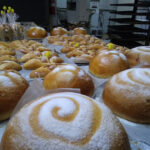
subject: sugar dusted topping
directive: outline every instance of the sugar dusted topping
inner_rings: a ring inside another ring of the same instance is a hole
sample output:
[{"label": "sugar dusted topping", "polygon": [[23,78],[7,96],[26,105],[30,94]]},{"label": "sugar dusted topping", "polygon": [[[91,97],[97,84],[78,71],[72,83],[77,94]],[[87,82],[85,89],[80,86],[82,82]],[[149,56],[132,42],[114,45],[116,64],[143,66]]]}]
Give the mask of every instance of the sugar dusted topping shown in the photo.
[{"label": "sugar dusted topping", "polygon": [[[28,149],[37,150],[35,149],[44,150],[60,150],[58,149],[67,150],[99,150],[97,149],[105,150],[109,150],[112,144],[121,132],[118,126],[117,127],[118,122],[115,118],[113,114],[102,104],[97,103],[93,101],[89,98],[85,96],[79,94],[71,93],[59,93],[55,94],[49,95],[35,101],[29,105],[25,107],[13,118],[9,124],[10,127],[14,125],[21,131],[21,135],[19,137],[18,135],[12,136],[13,144],[15,145],[19,145],[20,148],[23,144]],[[16,125],[16,118],[18,121],[17,126]],[[23,137],[23,140],[20,139]]]},{"label": "sugar dusted topping", "polygon": [[150,55],[150,46],[141,46],[131,49],[133,52],[143,53],[148,54]]},{"label": "sugar dusted topping", "polygon": [[113,89],[118,91],[122,90],[125,90],[130,91],[131,94],[129,95],[125,95],[128,96],[136,96],[137,94],[141,94],[147,96],[145,97],[150,97],[150,69],[144,68],[132,68],[134,69],[129,69],[122,72],[112,77],[112,79],[110,81],[111,86],[115,87],[117,87]]}]

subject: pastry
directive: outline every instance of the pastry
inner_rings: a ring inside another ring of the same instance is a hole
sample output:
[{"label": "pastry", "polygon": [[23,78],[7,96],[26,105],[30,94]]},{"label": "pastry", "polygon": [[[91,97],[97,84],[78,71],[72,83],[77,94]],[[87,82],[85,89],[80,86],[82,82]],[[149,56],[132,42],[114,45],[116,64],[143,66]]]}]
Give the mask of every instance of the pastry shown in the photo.
[{"label": "pastry", "polygon": [[24,62],[23,68],[24,66],[24,69],[29,70],[33,70],[43,66],[44,64],[40,61],[42,60],[36,59],[32,59],[28,60],[25,64]]},{"label": "pastry", "polygon": [[150,46],[140,46],[135,48],[134,48],[130,50],[126,50],[125,53],[125,54],[128,59],[130,66],[131,67],[141,64],[148,65],[150,65]]},{"label": "pastry", "polygon": [[150,69],[146,68],[132,68],[134,69],[129,69],[119,73],[115,75],[109,80],[104,89],[103,96],[104,103],[115,113],[120,116],[128,120],[140,123],[150,123]]},{"label": "pastry", "polygon": [[7,119],[8,119],[11,113],[15,106],[18,102],[21,97],[24,93],[28,86],[28,82],[23,78],[18,73],[10,71],[0,71],[0,121]]},{"label": "pastry", "polygon": [[79,94],[68,92],[58,93],[45,96],[36,100],[26,105],[11,119],[7,126],[2,139],[1,146],[1,150],[64,150],[130,150],[129,141],[124,129],[118,120],[107,107],[100,103],[95,102],[94,100],[86,96]]},{"label": "pastry", "polygon": [[5,61],[13,61],[18,62],[17,58],[13,56],[9,55],[3,55],[1,56],[0,57],[0,62]]},{"label": "pastry", "polygon": [[63,63],[64,62],[62,58],[55,56],[54,56],[50,58],[50,63]]},{"label": "pastry", "polygon": [[1,49],[0,52],[0,56],[3,55],[14,55],[17,54],[13,51],[9,49]]},{"label": "pastry", "polygon": [[24,55],[20,58],[19,62],[24,63],[31,59],[36,58],[38,56],[32,52],[31,52],[29,53],[28,53]]},{"label": "pastry", "polygon": [[94,91],[94,84],[91,77],[83,70],[78,67],[77,67],[73,65],[70,64],[66,65],[60,65],[58,66],[47,74],[44,79],[43,84],[45,88],[46,89],[48,90],[60,88],[79,88],[81,91],[81,93],[90,96],[92,96]]},{"label": "pastry", "polygon": [[55,27],[57,28],[53,28],[50,33],[51,36],[60,35],[64,35],[68,34],[68,32],[65,28],[59,27]]},{"label": "pastry", "polygon": [[128,67],[128,62],[124,54],[121,53],[117,51],[102,51],[93,58],[92,59],[89,65],[89,71],[94,75],[101,78],[106,78],[110,77],[115,74],[126,69],[128,69],[129,65]]},{"label": "pastry", "polygon": [[47,36],[47,33],[45,29],[41,27],[36,26],[34,27],[29,28],[29,30],[27,32],[27,37],[30,38],[36,39],[41,38],[43,38]]},{"label": "pastry", "polygon": [[52,70],[58,66],[58,64],[49,64],[47,65],[46,65],[36,69],[37,70],[33,70],[30,74],[30,78],[43,78]]},{"label": "pastry", "polygon": [[0,70],[15,70],[20,71],[22,68],[19,64],[13,61],[2,61],[4,62],[0,62]]},{"label": "pastry", "polygon": [[75,28],[73,31],[73,34],[76,35],[82,35],[83,33],[83,35],[87,34],[87,33],[86,29],[85,29],[81,27],[77,27],[79,28]]}]

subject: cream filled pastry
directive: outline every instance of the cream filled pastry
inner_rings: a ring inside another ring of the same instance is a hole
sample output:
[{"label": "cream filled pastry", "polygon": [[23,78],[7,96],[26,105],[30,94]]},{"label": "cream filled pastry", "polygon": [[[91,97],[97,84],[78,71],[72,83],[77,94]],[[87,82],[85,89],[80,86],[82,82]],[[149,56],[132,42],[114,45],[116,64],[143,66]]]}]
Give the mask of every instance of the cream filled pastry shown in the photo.
[{"label": "cream filled pastry", "polygon": [[150,69],[146,68],[135,68],[133,69],[129,69],[119,73],[115,75],[109,80],[104,89],[103,96],[104,103],[110,107],[116,114],[128,120],[141,123],[150,123]]},{"label": "cream filled pastry", "polygon": [[98,103],[94,101],[89,97],[74,93],[64,92],[65,93],[60,93],[48,95],[44,97],[38,99],[30,103],[25,106],[12,118],[8,124],[2,139],[1,146],[1,150],[23,150],[27,149],[38,150],[130,150],[127,136],[123,128],[119,122],[113,114],[102,104]]}]

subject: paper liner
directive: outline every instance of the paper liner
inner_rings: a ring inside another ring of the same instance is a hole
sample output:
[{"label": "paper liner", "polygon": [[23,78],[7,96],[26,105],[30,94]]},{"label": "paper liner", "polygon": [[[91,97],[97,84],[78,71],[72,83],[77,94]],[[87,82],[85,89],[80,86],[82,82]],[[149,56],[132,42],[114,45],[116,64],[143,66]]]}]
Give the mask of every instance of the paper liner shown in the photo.
[{"label": "paper liner", "polygon": [[42,80],[40,79],[34,79],[30,84],[28,88],[18,103],[13,111],[12,115],[10,116],[12,116],[18,112],[24,105],[39,97],[41,97],[47,94],[57,93],[62,92],[71,92],[80,93],[80,89],[72,88],[61,88],[53,90],[45,90],[45,89],[42,84]]},{"label": "paper liner", "polygon": [[[137,144],[137,143],[135,143],[135,148],[136,146],[137,145],[139,145],[139,144],[146,147],[149,147],[150,150],[150,125],[144,124],[135,123],[130,121],[128,121],[122,118],[118,117],[118,118],[124,127],[130,139],[132,139],[132,141],[136,141],[140,142]],[[99,93],[96,98],[96,101],[103,103],[102,96],[103,91],[106,83],[104,83],[98,87],[99,91]],[[148,149],[141,149],[144,150],[148,150]]]}]

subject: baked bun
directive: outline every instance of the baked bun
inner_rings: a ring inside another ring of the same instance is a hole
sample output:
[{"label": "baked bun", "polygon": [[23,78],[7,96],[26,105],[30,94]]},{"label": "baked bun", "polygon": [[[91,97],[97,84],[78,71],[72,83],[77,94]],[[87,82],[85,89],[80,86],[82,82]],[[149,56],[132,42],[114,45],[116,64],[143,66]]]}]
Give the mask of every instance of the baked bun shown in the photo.
[{"label": "baked bun", "polygon": [[100,53],[96,55],[91,61],[89,67],[89,71],[94,75],[101,78],[106,78],[110,77],[115,74],[126,69],[128,69],[128,62],[124,54],[121,53],[117,51],[104,51],[106,50],[99,52]]},{"label": "baked bun", "polygon": [[62,35],[68,34],[68,32],[65,28],[59,27],[55,27],[57,28],[53,28],[50,33],[51,36]]},{"label": "baked bun", "polygon": [[1,146],[1,150],[23,150],[28,149],[37,150],[130,150],[130,148],[127,136],[121,124],[108,108],[102,104],[96,102],[90,98],[86,96],[79,94],[68,92],[63,92],[65,93],[60,93],[48,95],[38,99],[26,105],[11,119],[7,126],[2,139]]},{"label": "baked bun", "polygon": [[9,55],[3,55],[1,56],[0,57],[0,62],[5,61],[13,61],[18,62],[17,58],[13,56]]},{"label": "baked bun", "polygon": [[20,71],[22,68],[19,64],[13,61],[2,61],[4,62],[0,62],[0,70],[15,70]]},{"label": "baked bun", "polygon": [[36,59],[30,59],[32,60],[28,60],[25,64],[24,62],[23,68],[24,66],[24,69],[29,70],[33,70],[43,66],[45,64],[40,61],[42,60]]},{"label": "baked bun", "polygon": [[86,29],[85,29],[81,27],[77,28],[76,27],[73,31],[73,34],[76,35],[83,35],[87,34],[87,33]]},{"label": "baked bun", "polygon": [[150,46],[141,46],[134,48],[130,50],[126,50],[125,53],[126,56],[129,62],[130,66],[131,67],[141,64],[150,65]]},{"label": "baked bun", "polygon": [[43,84],[45,88],[46,89],[48,90],[60,88],[79,88],[81,91],[81,93],[90,96],[92,96],[94,91],[94,85],[91,77],[83,70],[78,67],[77,67],[73,65],[67,64],[69,65],[60,65],[58,66],[50,72],[46,76],[44,79]]},{"label": "baked bun", "polygon": [[150,123],[150,69],[146,68],[132,68],[134,69],[129,69],[119,73],[113,76],[106,85],[104,89],[103,96],[104,103],[109,107],[118,115],[126,119],[134,122],[145,123]]},{"label": "baked bun", "polygon": [[16,72],[8,71],[0,71],[0,121],[7,119],[8,119],[12,111],[20,99],[21,97],[24,93],[28,86],[28,82],[18,74]]},{"label": "baked bun", "polygon": [[0,56],[5,55],[15,55],[16,54],[15,51],[13,51],[9,49],[3,49],[1,50],[0,51]]},{"label": "baked bun", "polygon": [[28,39],[29,38],[33,38],[34,39],[39,38],[43,38],[47,36],[47,33],[45,29],[41,27],[35,26],[37,27],[31,27],[27,32]]}]

